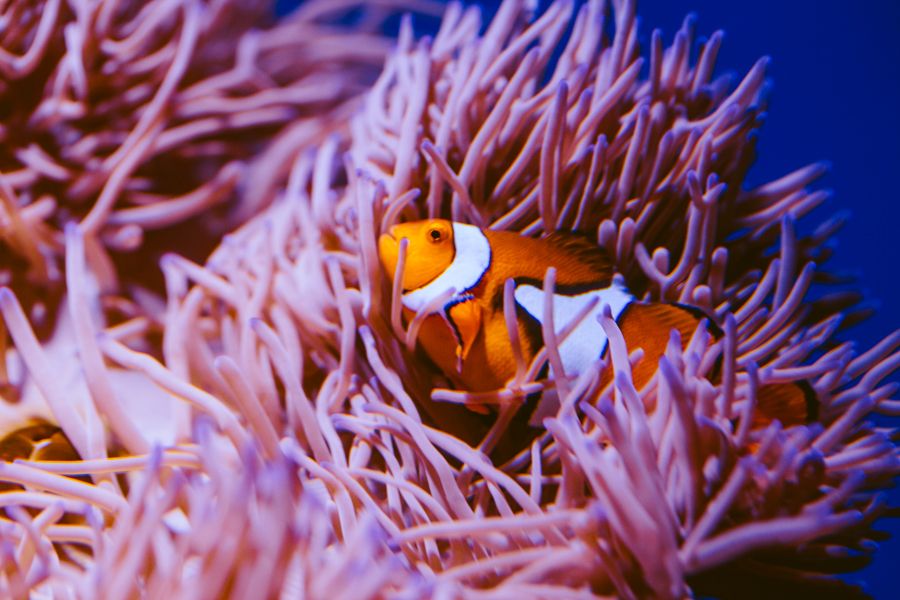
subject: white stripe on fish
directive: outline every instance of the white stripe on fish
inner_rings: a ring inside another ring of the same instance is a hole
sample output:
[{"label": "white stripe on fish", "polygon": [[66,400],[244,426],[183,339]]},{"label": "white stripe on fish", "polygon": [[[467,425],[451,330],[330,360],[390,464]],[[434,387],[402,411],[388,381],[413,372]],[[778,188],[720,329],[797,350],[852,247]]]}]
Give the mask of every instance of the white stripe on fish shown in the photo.
[{"label": "white stripe on fish", "polygon": [[[614,283],[609,287],[576,295],[567,295],[555,293],[553,299],[553,320],[557,334],[563,330],[579,312],[594,298],[598,299],[594,307],[560,345],[559,352],[566,374],[570,376],[576,376],[583,372],[601,356],[607,344],[607,337],[598,320],[602,313],[605,305],[609,305],[613,318],[617,320],[624,310],[634,299],[622,286]],[[540,323],[543,323],[544,291],[540,288],[526,283],[516,287],[514,296],[518,304]]]},{"label": "white stripe on fish", "polygon": [[453,262],[443,273],[426,285],[403,295],[402,302],[405,307],[414,311],[419,311],[431,301],[453,287],[456,291],[456,296],[461,295],[478,285],[491,263],[491,247],[484,233],[476,226],[453,222],[453,236],[455,251]]}]

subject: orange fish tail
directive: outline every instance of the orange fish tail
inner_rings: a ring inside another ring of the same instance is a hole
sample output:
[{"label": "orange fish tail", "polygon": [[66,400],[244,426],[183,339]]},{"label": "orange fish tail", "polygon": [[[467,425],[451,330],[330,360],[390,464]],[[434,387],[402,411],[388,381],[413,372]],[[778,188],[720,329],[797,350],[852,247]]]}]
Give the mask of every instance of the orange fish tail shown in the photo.
[{"label": "orange fish tail", "polygon": [[752,428],[757,429],[766,427],[777,419],[785,427],[807,424],[818,419],[818,399],[815,392],[809,383],[805,381],[798,381],[789,383],[772,383],[761,386],[757,393],[757,406],[753,417]]}]

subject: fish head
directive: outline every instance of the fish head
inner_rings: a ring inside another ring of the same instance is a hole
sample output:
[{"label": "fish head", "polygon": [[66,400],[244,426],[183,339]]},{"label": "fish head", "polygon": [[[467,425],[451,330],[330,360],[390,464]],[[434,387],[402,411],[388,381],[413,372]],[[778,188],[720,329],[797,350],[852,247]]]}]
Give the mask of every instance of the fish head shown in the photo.
[{"label": "fish head", "polygon": [[395,225],[386,233],[380,236],[378,246],[381,262],[390,277],[394,278],[399,260],[401,240],[407,239],[406,258],[402,276],[402,286],[404,291],[418,289],[435,279],[451,265],[455,257],[454,230],[451,221],[440,219],[427,220],[403,223]]}]

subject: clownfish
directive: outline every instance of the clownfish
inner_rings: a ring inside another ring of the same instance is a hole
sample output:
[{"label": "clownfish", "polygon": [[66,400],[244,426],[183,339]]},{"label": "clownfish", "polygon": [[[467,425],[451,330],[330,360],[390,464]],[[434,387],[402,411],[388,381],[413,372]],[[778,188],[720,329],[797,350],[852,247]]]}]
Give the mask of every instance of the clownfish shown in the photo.
[{"label": "clownfish", "polygon": [[[429,306],[431,313],[423,321],[417,340],[422,349],[456,386],[472,392],[502,389],[516,374],[516,361],[503,311],[505,281],[513,280],[516,324],[524,358],[528,364],[544,344],[542,333],[545,276],[549,267],[556,268],[552,317],[557,333],[593,303],[589,311],[558,347],[565,375],[576,376],[606,353],[607,337],[598,320],[607,305],[623,334],[629,350],[643,349],[643,358],[632,367],[634,384],[639,389],[652,379],[673,329],[678,331],[685,346],[702,319],[708,318],[701,309],[683,304],[638,301],[617,278],[604,250],[573,234],[555,233],[543,238],[528,238],[512,232],[483,229],[463,223],[434,219],[397,224],[379,238],[378,249],[383,267],[393,282],[399,259],[401,239],[408,240],[401,285],[403,311],[407,318]],[[815,420],[817,402],[813,389],[805,382],[767,384],[761,387],[753,425],[762,426],[778,418],[785,427]],[[709,319],[711,334],[720,338],[723,332]]]}]

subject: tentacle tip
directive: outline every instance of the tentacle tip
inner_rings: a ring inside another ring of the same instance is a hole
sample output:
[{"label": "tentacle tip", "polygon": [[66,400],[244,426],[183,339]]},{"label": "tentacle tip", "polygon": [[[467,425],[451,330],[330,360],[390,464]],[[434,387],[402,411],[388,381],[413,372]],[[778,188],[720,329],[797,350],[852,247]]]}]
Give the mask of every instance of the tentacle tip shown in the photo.
[{"label": "tentacle tip", "polygon": [[858,510],[848,511],[848,516],[851,521],[855,523],[861,522],[865,519],[865,515],[862,511]]},{"label": "tentacle tip", "polygon": [[609,415],[614,409],[612,400],[608,397],[604,397],[599,402],[596,407],[599,412],[604,415]]},{"label": "tentacle tip", "polygon": [[161,269],[166,269],[170,268],[174,266],[178,256],[173,253],[167,252],[162,255],[159,260],[159,264]]},{"label": "tentacle tip", "polygon": [[239,160],[234,160],[227,163],[222,169],[220,176],[224,179],[228,179],[238,177],[245,174],[249,169],[248,165],[243,161]]},{"label": "tentacle tip", "polygon": [[536,61],[542,50],[541,46],[538,45],[531,48],[525,55],[521,63],[531,63]]},{"label": "tentacle tip", "polygon": [[864,539],[859,541],[859,545],[860,549],[869,554],[877,552],[881,547],[879,543],[873,540]]},{"label": "tentacle tip", "polygon": [[614,380],[617,387],[627,386],[631,382],[631,378],[629,374],[624,371],[620,369],[615,370]]}]

